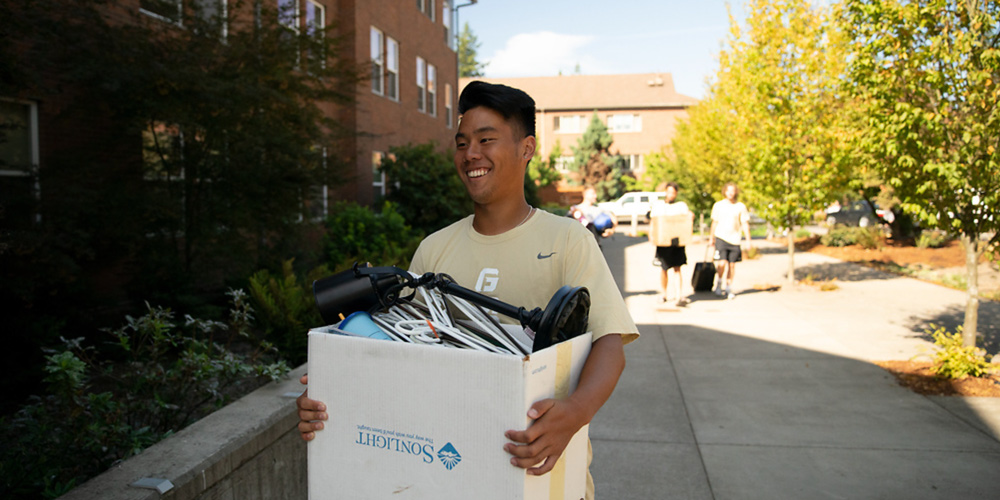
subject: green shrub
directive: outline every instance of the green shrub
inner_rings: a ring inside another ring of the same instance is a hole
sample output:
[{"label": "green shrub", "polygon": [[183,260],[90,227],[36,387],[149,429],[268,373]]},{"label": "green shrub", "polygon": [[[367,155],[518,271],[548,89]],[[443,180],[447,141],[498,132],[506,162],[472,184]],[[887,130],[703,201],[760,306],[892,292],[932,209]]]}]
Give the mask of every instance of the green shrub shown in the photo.
[{"label": "green shrub", "polygon": [[394,204],[410,226],[416,230],[429,234],[454,222],[472,213],[472,203],[462,182],[456,172],[452,158],[445,153],[437,151],[433,142],[416,145],[409,144],[404,146],[390,148],[390,155],[381,161],[380,171],[397,186],[388,192],[386,199]]},{"label": "green shrub", "polygon": [[856,234],[856,243],[866,249],[878,249],[884,246],[884,237],[881,231],[878,227],[867,227],[863,228],[853,228]]},{"label": "green shrub", "polygon": [[[253,312],[242,290],[230,291],[232,306],[228,323],[196,319],[188,315],[178,322],[168,309],[149,307],[146,315],[136,318],[128,316],[124,327],[105,331],[113,342],[103,351],[84,345],[82,339],[65,340],[61,350],[48,352],[44,369],[47,394],[33,397],[15,413],[0,421],[0,498],[54,498],[119,461],[129,457],[227,403],[233,395],[242,394],[268,379],[276,380],[289,371],[286,363],[271,361],[275,353],[268,343],[254,345],[249,330]],[[240,354],[229,348],[234,343],[250,353]]]},{"label": "green shrub", "polygon": [[327,234],[324,239],[324,247],[328,265],[336,271],[348,268],[356,262],[370,262],[374,265],[393,265],[404,268],[408,267],[413,254],[424,235],[412,229],[395,209],[394,203],[386,202],[379,213],[353,203],[341,203],[334,205],[326,222]]},{"label": "green shrub", "polygon": [[963,346],[962,337],[962,329],[960,325],[954,334],[950,333],[944,328],[931,325],[932,331],[928,331],[931,335],[938,350],[935,356],[936,367],[935,371],[938,376],[951,379],[959,379],[967,376],[980,377],[990,373],[991,365],[986,358],[985,351],[980,348]]},{"label": "green shrub", "polygon": [[856,232],[853,228],[842,226],[835,226],[829,230],[829,232],[821,237],[821,243],[826,246],[840,247],[852,245],[857,242],[857,236]]},{"label": "green shrub", "polygon": [[920,248],[941,248],[948,244],[952,239],[947,232],[939,230],[926,230],[921,232],[916,241],[916,246]]},{"label": "green shrub", "polygon": [[807,238],[813,236],[812,232],[807,229],[801,228],[795,231],[795,238]]},{"label": "green shrub", "polygon": [[249,280],[250,293],[258,312],[257,319],[265,334],[265,338],[271,339],[282,354],[283,358],[294,366],[306,361],[307,333],[309,328],[321,326],[322,322],[315,304],[312,288],[312,282],[331,274],[326,266],[320,266],[314,269],[301,281],[295,272],[292,259],[283,263],[281,276],[274,276],[267,270],[258,271]]}]

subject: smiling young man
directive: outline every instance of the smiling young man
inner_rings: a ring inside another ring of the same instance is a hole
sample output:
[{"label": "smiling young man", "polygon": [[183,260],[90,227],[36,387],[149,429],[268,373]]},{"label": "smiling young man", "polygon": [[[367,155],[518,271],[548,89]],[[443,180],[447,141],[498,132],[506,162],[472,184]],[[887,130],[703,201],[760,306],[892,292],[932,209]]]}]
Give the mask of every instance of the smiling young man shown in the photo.
[{"label": "smiling young man", "polygon": [[[512,465],[526,469],[528,474],[539,475],[550,472],[577,430],[588,424],[613,391],[625,365],[623,345],[638,337],[638,332],[594,237],[577,221],[536,210],[524,200],[524,172],[535,151],[535,101],[518,89],[476,81],[466,86],[459,100],[460,123],[456,137],[455,167],[475,206],[473,214],[425,238],[415,253],[410,270],[416,273],[432,272],[449,274],[456,282],[509,303],[531,309],[545,306],[556,291],[563,285],[586,286],[591,294],[590,326],[594,341],[576,390],[565,400],[548,399],[537,402],[530,408],[527,416],[535,421],[526,429],[511,429],[504,434],[511,441],[505,445]],[[327,418],[324,405],[303,395],[298,400],[302,439],[311,440]],[[588,472],[587,499],[593,499],[593,484]]]}]

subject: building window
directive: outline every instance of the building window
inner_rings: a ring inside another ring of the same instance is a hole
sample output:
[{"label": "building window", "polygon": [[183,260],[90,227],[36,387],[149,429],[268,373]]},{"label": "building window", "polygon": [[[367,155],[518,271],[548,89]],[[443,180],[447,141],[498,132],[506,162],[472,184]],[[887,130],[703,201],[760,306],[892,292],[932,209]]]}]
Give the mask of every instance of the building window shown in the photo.
[{"label": "building window", "polygon": [[431,19],[431,21],[435,21],[435,0],[417,0],[417,8]]},{"label": "building window", "polygon": [[140,0],[140,11],[144,13],[158,17],[171,22],[177,23],[181,22],[182,4],[181,0]]},{"label": "building window", "polygon": [[609,132],[641,132],[642,128],[642,120],[640,115],[636,114],[614,114],[608,116],[608,126]]},{"label": "building window", "polygon": [[8,227],[21,228],[28,227],[33,221],[40,222],[40,216],[33,207],[39,196],[39,186],[34,173],[39,162],[37,104],[33,102],[15,101],[0,98],[0,213]]},{"label": "building window", "polygon": [[557,133],[562,133],[566,134],[571,133],[583,133],[583,125],[585,122],[585,117],[580,115],[576,115],[574,116],[558,116],[554,117],[554,131]]},{"label": "building window", "polygon": [[436,101],[437,88],[436,67],[432,65],[428,64],[427,69],[427,112],[432,116],[437,116],[436,109],[437,99]]},{"label": "building window", "polygon": [[385,87],[386,96],[394,100],[399,100],[399,45],[397,41],[390,37],[388,37],[386,47],[387,47],[386,58],[386,89]]},{"label": "building window", "polygon": [[386,178],[385,173],[381,171],[381,164],[384,154],[383,152],[373,151],[372,155],[373,191],[373,199],[376,203],[385,198],[386,192]]},{"label": "building window", "polygon": [[445,85],[445,109],[446,127],[450,129],[453,127],[453,99],[451,85],[447,83]]},{"label": "building window", "polygon": [[570,170],[574,163],[574,156],[560,156],[556,161],[555,166],[558,171],[562,173],[568,173]]},{"label": "building window", "polygon": [[417,107],[419,111],[424,112],[426,111],[426,64],[424,59],[418,56],[416,59],[416,73],[417,95]]},{"label": "building window", "polygon": [[[313,0],[306,0],[305,21],[307,33],[310,37],[314,36],[321,37],[325,36],[324,27],[325,29],[325,7]],[[318,63],[320,67],[325,67],[326,62],[324,54],[316,54],[310,49],[307,54],[308,60],[312,63]]]},{"label": "building window", "polygon": [[372,63],[371,84],[372,92],[382,96],[384,92],[383,81],[384,61],[383,57],[384,45],[384,36],[382,32],[374,27],[371,27],[370,38],[371,45],[370,52]]},{"label": "building window", "polygon": [[450,3],[448,0],[444,0],[442,3],[442,21],[444,28],[445,41],[447,46],[454,49],[453,44],[453,34],[451,30],[451,20]]},{"label": "building window", "polygon": [[279,23],[292,30],[298,32],[298,0],[277,0],[278,14],[278,19]]},{"label": "building window", "polygon": [[622,156],[625,162],[625,167],[626,171],[641,171],[643,168],[643,156],[639,154],[627,154]]}]

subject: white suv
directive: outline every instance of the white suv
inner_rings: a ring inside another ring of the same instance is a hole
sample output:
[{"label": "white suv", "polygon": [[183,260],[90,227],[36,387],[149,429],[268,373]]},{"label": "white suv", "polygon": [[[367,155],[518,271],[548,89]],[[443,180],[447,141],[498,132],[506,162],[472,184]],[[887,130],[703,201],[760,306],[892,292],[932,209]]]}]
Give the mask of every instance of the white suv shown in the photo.
[{"label": "white suv", "polygon": [[599,207],[613,214],[619,221],[630,220],[632,215],[636,215],[640,221],[648,221],[651,208],[653,203],[657,201],[662,201],[665,197],[665,192],[631,192],[624,195],[616,201],[599,203]]}]

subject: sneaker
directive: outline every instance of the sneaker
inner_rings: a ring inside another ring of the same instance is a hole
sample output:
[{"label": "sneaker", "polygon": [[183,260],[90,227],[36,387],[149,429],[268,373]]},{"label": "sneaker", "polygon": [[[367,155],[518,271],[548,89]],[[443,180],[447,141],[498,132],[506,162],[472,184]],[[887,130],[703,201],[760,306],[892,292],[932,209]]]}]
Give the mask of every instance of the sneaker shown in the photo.
[{"label": "sneaker", "polygon": [[684,307],[688,304],[688,300],[685,298],[681,298],[676,301],[676,306],[679,307]]},{"label": "sneaker", "polygon": [[720,296],[724,296],[725,294],[722,283],[720,281],[716,286],[713,292],[716,295]]}]

